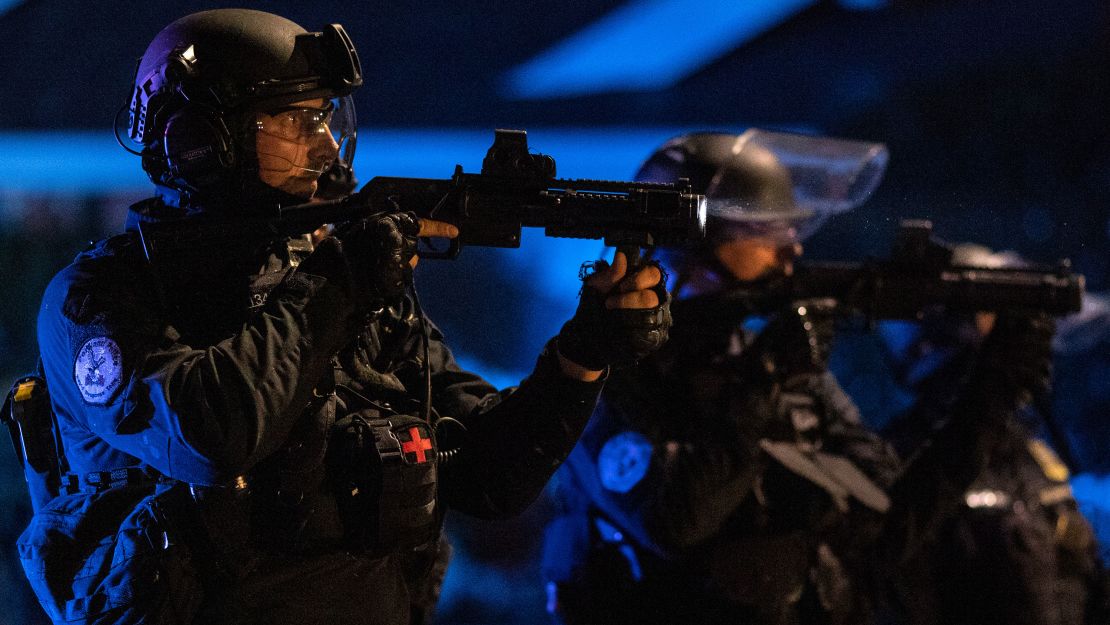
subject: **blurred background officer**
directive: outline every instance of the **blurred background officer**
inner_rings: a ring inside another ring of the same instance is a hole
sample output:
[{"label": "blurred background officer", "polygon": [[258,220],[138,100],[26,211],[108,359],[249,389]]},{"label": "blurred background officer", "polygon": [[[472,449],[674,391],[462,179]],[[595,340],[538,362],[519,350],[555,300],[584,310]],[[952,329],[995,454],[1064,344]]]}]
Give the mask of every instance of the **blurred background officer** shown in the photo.
[{"label": "blurred background officer", "polygon": [[[231,9],[197,13],[175,21],[156,36],[137,67],[128,133],[158,194],[132,207],[126,233],[97,243],[56,276],[44,295],[37,332],[63,450],[63,494],[38,511],[21,540],[22,563],[43,606],[57,623],[420,623],[432,585],[445,506],[488,518],[512,514],[530,503],[569,451],[589,416],[609,363],[636,360],[666,339],[667,315],[660,270],[650,265],[630,272],[623,255],[588,279],[578,312],[541,356],[531,376],[512,394],[500,394],[480,377],[460,370],[438,330],[423,316],[407,283],[418,235],[455,236],[454,227],[400,213],[342,225],[315,246],[247,230],[217,249],[203,241],[146,261],[137,225],[196,216],[235,228],[245,219],[313,198],[320,177],[341,155],[350,164],[354,149],[354,113],[349,96],[362,82],[358,55],[342,27],[334,24],[312,34],[283,17],[255,11]],[[443,423],[455,428],[445,448]]]},{"label": "blurred background officer", "polygon": [[[953,457],[957,451],[944,446],[944,433],[965,380],[971,375],[978,351],[997,320],[993,313],[966,315],[930,309],[919,322],[879,322],[877,332],[861,336],[843,335],[830,361],[830,368],[863,410],[865,422],[885,425],[882,432],[905,458],[949,453],[949,465],[966,464],[974,475],[963,491],[954,493],[929,523],[930,533],[902,566],[896,589],[905,622],[915,624],[980,623],[1077,624],[1106,622],[1105,579],[1092,530],[1078,509],[1069,484],[1070,470],[1049,445],[1061,445],[1064,458],[1072,459],[1070,445],[1051,412],[1047,395],[1008,414],[992,428],[962,429],[968,436],[978,431],[983,443],[979,457]],[[1027,264],[1014,253],[994,253],[980,245],[964,244],[953,247],[953,264],[971,267],[1020,267]],[[881,354],[880,363],[867,363],[867,353]],[[1033,351],[1020,357],[1034,360],[1038,355]]]},{"label": "blurred background officer", "polygon": [[[890,502],[884,492],[897,472],[896,458],[887,445],[861,425],[856,408],[825,369],[833,304],[822,301],[796,302],[771,311],[759,310],[758,299],[791,275],[801,240],[833,212],[849,209],[867,197],[880,178],[887,157],[883,146],[753,131],[740,135],[701,133],[680,136],[665,143],[642,165],[637,179],[665,182],[686,178],[709,199],[711,217],[706,244],[668,256],[677,297],[671,343],[635,370],[614,374],[595,415],[559,477],[565,511],[548,527],[544,567],[550,595],[549,609],[566,623],[865,623],[873,610],[874,541]],[[747,307],[742,298],[722,316],[718,299],[739,289],[752,295]]]}]

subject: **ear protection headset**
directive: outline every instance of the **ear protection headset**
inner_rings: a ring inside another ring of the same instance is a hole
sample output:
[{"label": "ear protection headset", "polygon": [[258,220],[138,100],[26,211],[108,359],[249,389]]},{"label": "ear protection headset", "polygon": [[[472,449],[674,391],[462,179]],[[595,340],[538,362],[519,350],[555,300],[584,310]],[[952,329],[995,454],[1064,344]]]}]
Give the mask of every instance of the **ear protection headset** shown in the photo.
[{"label": "ear protection headset", "polygon": [[173,52],[164,63],[153,69],[141,82],[137,79],[130,105],[129,137],[143,146],[143,167],[161,182],[175,182],[177,186],[195,187],[211,185],[235,169],[236,153],[233,135],[229,130],[219,98],[212,90],[199,84],[193,46]]}]

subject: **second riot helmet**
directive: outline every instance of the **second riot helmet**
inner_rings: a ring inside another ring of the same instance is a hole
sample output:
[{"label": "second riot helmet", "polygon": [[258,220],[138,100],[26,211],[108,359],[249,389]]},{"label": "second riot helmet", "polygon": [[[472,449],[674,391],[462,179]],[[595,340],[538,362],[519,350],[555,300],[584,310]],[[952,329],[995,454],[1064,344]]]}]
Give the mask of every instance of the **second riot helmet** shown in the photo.
[{"label": "second riot helmet", "polygon": [[681,177],[689,179],[694,191],[706,194],[708,206],[708,234],[711,241],[747,235],[763,236],[786,232],[801,239],[812,234],[829,216],[849,210],[866,199],[880,180],[887,161],[887,150],[880,144],[808,136],[752,129],[742,134],[703,132],[687,134],[668,140],[645,161],[636,176],[639,181],[674,182]]}]

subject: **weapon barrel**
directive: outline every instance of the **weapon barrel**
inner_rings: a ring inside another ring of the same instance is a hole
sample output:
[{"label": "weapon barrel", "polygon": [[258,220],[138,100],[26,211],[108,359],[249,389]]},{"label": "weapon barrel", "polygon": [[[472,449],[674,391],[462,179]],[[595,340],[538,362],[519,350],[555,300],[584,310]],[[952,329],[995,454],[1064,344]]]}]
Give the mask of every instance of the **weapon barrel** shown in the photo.
[{"label": "weapon barrel", "polygon": [[913,318],[929,306],[941,306],[952,312],[996,311],[1007,309],[1038,311],[1059,315],[1077,312],[1081,307],[1084,288],[1084,276],[1071,274],[1062,268],[1050,269],[1044,268],[1003,269],[950,266],[935,272],[918,271],[898,264],[806,263],[798,266],[792,290],[793,297],[833,297],[842,303],[878,318]]},{"label": "weapon barrel", "polygon": [[543,227],[547,236],[605,239],[606,244],[613,246],[630,245],[647,246],[688,244],[700,238],[704,235],[705,215],[705,202],[703,196],[686,192],[671,185],[608,182],[599,184],[587,190],[565,189],[552,189],[545,192],[556,200],[556,208],[535,217],[534,221],[525,225]]}]

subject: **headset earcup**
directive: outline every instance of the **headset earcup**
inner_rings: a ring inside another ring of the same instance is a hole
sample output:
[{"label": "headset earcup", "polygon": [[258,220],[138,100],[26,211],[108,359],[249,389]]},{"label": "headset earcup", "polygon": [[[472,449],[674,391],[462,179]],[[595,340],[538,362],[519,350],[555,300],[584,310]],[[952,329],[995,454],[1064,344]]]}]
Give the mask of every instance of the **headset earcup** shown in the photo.
[{"label": "headset earcup", "polygon": [[232,137],[220,115],[216,111],[189,102],[168,118],[165,125],[163,148],[170,176],[174,179],[194,188],[207,186],[216,182],[235,167],[235,154]]}]

